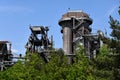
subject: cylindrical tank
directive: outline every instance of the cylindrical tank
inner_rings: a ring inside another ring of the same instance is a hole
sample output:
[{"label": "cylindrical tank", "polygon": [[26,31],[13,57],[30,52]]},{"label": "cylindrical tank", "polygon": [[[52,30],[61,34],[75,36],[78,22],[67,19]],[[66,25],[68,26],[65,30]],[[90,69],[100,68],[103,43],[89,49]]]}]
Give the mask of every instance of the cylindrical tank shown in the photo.
[{"label": "cylindrical tank", "polygon": [[64,48],[65,55],[73,53],[72,52],[72,41],[73,43],[72,38],[72,29],[69,27],[64,27],[63,32],[63,50]]}]

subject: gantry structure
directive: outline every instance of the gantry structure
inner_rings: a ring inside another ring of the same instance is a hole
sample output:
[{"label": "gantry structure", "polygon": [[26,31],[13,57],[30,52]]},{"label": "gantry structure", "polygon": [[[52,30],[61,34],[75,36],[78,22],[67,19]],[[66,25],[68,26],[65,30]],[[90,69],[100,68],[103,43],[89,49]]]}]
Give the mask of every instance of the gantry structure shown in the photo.
[{"label": "gantry structure", "polygon": [[53,44],[53,40],[52,35],[50,39],[48,38],[48,34],[49,28],[48,27],[38,26],[30,26],[31,33],[28,39],[28,41],[25,47],[26,47],[27,50],[32,53],[37,53],[41,56],[42,56],[45,61],[45,62],[49,62],[49,56],[48,56],[52,49]]}]

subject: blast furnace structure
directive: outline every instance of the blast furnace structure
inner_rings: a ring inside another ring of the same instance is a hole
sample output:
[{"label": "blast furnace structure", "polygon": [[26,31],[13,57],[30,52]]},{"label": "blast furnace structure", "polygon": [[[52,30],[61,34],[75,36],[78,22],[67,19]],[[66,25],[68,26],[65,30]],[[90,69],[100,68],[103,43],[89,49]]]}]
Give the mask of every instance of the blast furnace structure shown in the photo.
[{"label": "blast furnace structure", "polygon": [[72,56],[74,55],[73,53],[76,48],[77,50],[78,44],[80,44],[85,48],[86,52],[88,58],[94,57],[96,54],[97,49],[100,47],[100,39],[99,34],[100,36],[101,31],[98,31],[98,33],[94,35],[92,34],[91,33],[92,29],[89,27],[92,23],[93,22],[91,18],[90,18],[88,14],[87,14],[82,11],[68,11],[67,13],[62,15],[62,17],[59,21],[58,23],[61,27],[62,26],[61,34],[62,32],[63,34],[63,48],[65,55],[69,56],[69,61],[71,64]]}]

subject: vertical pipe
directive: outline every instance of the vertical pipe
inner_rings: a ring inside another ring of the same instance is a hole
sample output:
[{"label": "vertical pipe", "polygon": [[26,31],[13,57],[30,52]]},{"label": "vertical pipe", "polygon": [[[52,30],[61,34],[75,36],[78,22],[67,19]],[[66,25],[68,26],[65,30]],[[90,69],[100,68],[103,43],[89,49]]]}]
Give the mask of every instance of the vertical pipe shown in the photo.
[{"label": "vertical pipe", "polygon": [[69,54],[73,53],[72,52],[72,32],[71,28],[67,27],[64,27],[63,32],[63,48],[66,55]]},{"label": "vertical pipe", "polygon": [[68,58],[68,63],[71,64],[72,62],[72,49],[73,51],[72,46],[73,48],[72,44],[73,40],[72,37],[73,39],[72,34],[72,29],[69,27],[64,27],[63,32],[63,48],[66,56],[67,54]]}]

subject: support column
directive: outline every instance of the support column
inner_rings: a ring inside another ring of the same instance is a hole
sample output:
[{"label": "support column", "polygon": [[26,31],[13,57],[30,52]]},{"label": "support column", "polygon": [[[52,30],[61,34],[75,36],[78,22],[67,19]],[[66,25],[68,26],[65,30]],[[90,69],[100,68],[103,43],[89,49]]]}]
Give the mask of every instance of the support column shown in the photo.
[{"label": "support column", "polygon": [[72,42],[73,44],[73,38],[72,29],[69,27],[64,27],[63,30],[63,47],[65,55],[68,57],[68,63],[71,64],[72,62],[72,57],[73,51],[73,47]]}]

